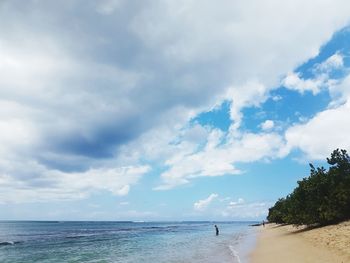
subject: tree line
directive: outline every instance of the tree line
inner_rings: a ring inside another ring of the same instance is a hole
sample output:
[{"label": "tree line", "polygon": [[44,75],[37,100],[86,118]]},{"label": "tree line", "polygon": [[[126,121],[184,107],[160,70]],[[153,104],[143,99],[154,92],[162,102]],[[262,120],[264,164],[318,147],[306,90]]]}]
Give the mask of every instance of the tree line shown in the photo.
[{"label": "tree line", "polygon": [[293,224],[298,225],[326,225],[342,221],[350,218],[350,158],[346,150],[335,149],[332,153],[330,158],[326,159],[330,167],[327,171],[324,167],[319,167],[315,168],[312,164],[309,164],[311,168],[310,175],[298,182],[298,185],[293,192],[284,198],[279,199],[274,206],[270,208],[267,218],[269,222]]}]

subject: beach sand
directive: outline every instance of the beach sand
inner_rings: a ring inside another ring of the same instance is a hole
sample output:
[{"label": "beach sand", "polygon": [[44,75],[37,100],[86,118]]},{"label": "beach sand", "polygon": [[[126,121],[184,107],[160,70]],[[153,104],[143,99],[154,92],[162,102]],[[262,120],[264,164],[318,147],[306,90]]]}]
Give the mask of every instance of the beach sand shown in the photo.
[{"label": "beach sand", "polygon": [[274,224],[268,224],[264,229],[261,225],[259,229],[257,244],[255,250],[250,254],[250,263],[272,263],[276,262],[291,263],[338,263],[350,263],[350,220],[339,224],[307,230],[304,227],[282,226]]}]

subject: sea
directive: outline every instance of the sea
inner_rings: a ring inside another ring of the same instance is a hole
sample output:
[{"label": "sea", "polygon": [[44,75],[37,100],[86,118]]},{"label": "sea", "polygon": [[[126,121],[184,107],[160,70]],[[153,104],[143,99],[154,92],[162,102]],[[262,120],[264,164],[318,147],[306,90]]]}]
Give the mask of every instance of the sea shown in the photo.
[{"label": "sea", "polygon": [[[47,263],[58,262],[83,262],[94,263],[111,262],[136,263],[181,262],[222,263],[226,262],[245,263],[249,252],[255,245],[255,228],[250,226],[253,222],[125,222],[41,221],[0,221],[0,263],[26,263],[43,262]],[[220,230],[219,236],[215,236],[215,223]]]}]

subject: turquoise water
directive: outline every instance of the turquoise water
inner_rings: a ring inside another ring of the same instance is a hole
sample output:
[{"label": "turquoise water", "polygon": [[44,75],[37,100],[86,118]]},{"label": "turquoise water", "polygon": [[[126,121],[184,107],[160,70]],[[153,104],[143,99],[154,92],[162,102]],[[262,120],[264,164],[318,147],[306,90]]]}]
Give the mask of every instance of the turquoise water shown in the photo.
[{"label": "turquoise water", "polygon": [[[253,222],[113,222],[44,222],[22,221],[1,221],[0,226],[0,262],[6,263],[19,262],[29,263],[34,262],[127,262],[210,262],[245,262],[245,256],[253,244],[255,238],[253,229],[248,225]],[[215,236],[214,224],[218,225],[220,232],[220,236]]]}]

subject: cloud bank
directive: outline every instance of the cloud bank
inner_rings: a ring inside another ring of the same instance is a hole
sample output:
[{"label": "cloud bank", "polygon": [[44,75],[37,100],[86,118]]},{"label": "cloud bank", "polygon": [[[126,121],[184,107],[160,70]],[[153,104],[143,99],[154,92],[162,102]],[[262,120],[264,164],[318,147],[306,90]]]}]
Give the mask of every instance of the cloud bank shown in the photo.
[{"label": "cloud bank", "polygon": [[[209,1],[145,1],[138,3],[120,0],[98,1],[25,1],[1,1],[0,6],[0,72],[0,141],[2,145],[0,152],[0,187],[13,193],[13,198],[2,197],[2,201],[14,200],[26,189],[39,192],[48,189],[47,200],[62,197],[82,198],[90,194],[92,189],[109,191],[113,194],[126,194],[134,183],[151,168],[144,164],[146,158],[164,160],[170,168],[162,174],[163,183],[159,188],[168,188],[185,183],[193,177],[239,173],[233,163],[237,161],[253,161],[274,155],[282,140],[274,134],[237,134],[242,118],[241,109],[250,106],[257,106],[268,98],[270,90],[278,85],[282,75],[292,71],[300,63],[317,54],[319,48],[335,31],[348,24],[350,6],[347,0],[317,2],[264,0],[245,2],[224,0],[213,3]],[[205,147],[201,152],[191,138],[186,143],[171,144],[170,140],[179,135],[188,121],[201,111],[210,109],[224,100],[231,101],[231,131],[221,137],[219,130],[197,131],[210,137],[204,139]],[[138,171],[136,177],[107,171],[121,171],[125,166]],[[67,188],[66,179],[70,176],[79,183],[77,187]],[[87,181],[97,171],[104,171],[93,184]],[[152,148],[147,138],[156,141],[161,150]],[[182,146],[183,151],[177,158],[173,152]],[[334,58],[328,65],[339,65],[340,59]],[[235,153],[238,147],[243,149],[243,157]],[[298,146],[289,139],[291,147]],[[151,156],[141,156],[148,151]]]}]

